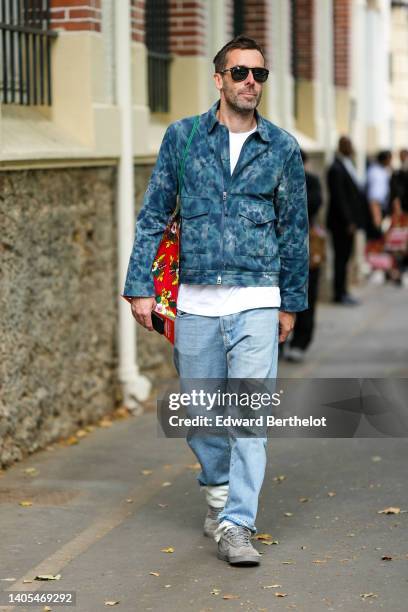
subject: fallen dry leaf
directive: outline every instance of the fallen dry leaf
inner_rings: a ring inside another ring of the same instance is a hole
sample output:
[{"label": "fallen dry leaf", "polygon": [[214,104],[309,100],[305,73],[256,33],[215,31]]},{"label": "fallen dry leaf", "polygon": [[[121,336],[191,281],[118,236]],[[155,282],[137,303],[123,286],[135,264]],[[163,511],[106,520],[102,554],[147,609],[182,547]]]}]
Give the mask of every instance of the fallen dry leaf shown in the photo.
[{"label": "fallen dry leaf", "polygon": [[16,580],[16,578],[15,578],[2,578],[0,579],[1,581],[12,582]]},{"label": "fallen dry leaf", "polygon": [[283,586],[279,584],[274,584],[272,585],[266,585],[261,588],[265,589],[276,588],[280,588]]},{"label": "fallen dry leaf", "polygon": [[52,610],[53,609],[48,606],[44,606],[42,610],[44,611],[42,612],[51,612]]},{"label": "fallen dry leaf", "polygon": [[87,430],[81,429],[77,431],[76,434],[77,437],[80,438],[86,437],[88,434]]},{"label": "fallen dry leaf", "polygon": [[215,595],[219,595],[221,591],[220,589],[214,588],[211,592],[211,594]]},{"label": "fallen dry leaf", "polygon": [[116,605],[120,603],[120,600],[116,600],[118,601],[105,601],[105,606],[112,606]]},{"label": "fallen dry leaf", "polygon": [[235,600],[240,598],[240,596],[232,594],[225,594],[224,596],[223,594],[223,599],[226,600]]},{"label": "fallen dry leaf", "polygon": [[316,559],[317,560],[312,560],[313,563],[320,564],[328,562],[326,561],[328,560],[324,560]]},{"label": "fallen dry leaf", "polygon": [[267,540],[261,540],[261,543],[264,545],[269,545],[267,546],[274,545],[278,545],[279,543],[279,541],[277,540],[265,541]]},{"label": "fallen dry leaf", "polygon": [[373,462],[378,462],[382,460],[381,456],[376,455],[378,456],[372,456],[371,459]]},{"label": "fallen dry leaf", "polygon": [[43,575],[39,575],[35,576],[34,580],[46,581],[59,580],[62,578],[61,574],[54,575],[50,574],[47,574]]},{"label": "fallen dry leaf", "polygon": [[149,469],[143,469],[142,471],[141,469],[141,474],[144,475],[149,475],[153,473],[153,470]]},{"label": "fallen dry leaf", "polygon": [[171,587],[171,584],[167,584],[163,586],[165,587],[163,588],[167,588]]},{"label": "fallen dry leaf", "polygon": [[268,533],[259,533],[261,534],[256,534],[253,539],[260,540],[272,540],[272,535]]},{"label": "fallen dry leaf", "polygon": [[283,481],[287,478],[286,475],[278,475],[280,476],[273,477],[273,481],[278,482],[279,482],[279,483]]},{"label": "fallen dry leaf", "polygon": [[77,445],[79,442],[77,437],[75,436],[71,436],[66,440],[65,444],[69,446],[73,445]]},{"label": "fallen dry leaf", "polygon": [[158,506],[162,508],[168,507],[168,504],[158,503]]},{"label": "fallen dry leaf", "polygon": [[161,552],[168,553],[172,553],[174,552],[174,548],[170,546],[171,547],[168,547],[161,549]]},{"label": "fallen dry leaf", "polygon": [[19,501],[19,505],[24,507],[28,507],[33,505],[33,503],[32,501],[24,500],[20,502]]},{"label": "fallen dry leaf", "polygon": [[168,481],[164,481],[166,482],[163,482],[161,486],[163,487],[167,487],[172,485],[172,483]]},{"label": "fallen dry leaf", "polygon": [[326,494],[330,497],[332,497],[336,496],[336,492],[332,491],[331,491]]},{"label": "fallen dry leaf", "polygon": [[160,573],[158,572],[149,572],[149,574],[154,576],[159,577],[160,575]]},{"label": "fallen dry leaf", "polygon": [[288,517],[294,516],[293,515],[293,513],[289,512],[285,512],[284,515]]},{"label": "fallen dry leaf", "polygon": [[111,427],[113,423],[112,422],[111,420],[104,418],[99,422],[99,426],[102,427]]},{"label": "fallen dry leaf", "polygon": [[300,497],[299,500],[299,502],[304,503],[310,500],[308,499],[310,498],[304,497]]},{"label": "fallen dry leaf", "polygon": [[390,561],[394,558],[390,557],[392,556],[384,555],[381,559],[385,561]]},{"label": "fallen dry leaf", "polygon": [[33,467],[30,467],[25,469],[24,468],[23,472],[29,475],[37,475],[38,473],[38,472],[37,468]]},{"label": "fallen dry leaf", "polygon": [[131,498],[127,498],[126,501],[128,503],[133,503],[133,499]]},{"label": "fallen dry leaf", "polygon": [[389,515],[387,514],[398,514],[401,512],[400,508],[396,507],[389,507],[377,512]]},{"label": "fallen dry leaf", "polygon": [[283,561],[282,564],[294,564],[294,562],[292,561]]},{"label": "fallen dry leaf", "polygon": [[128,408],[124,407],[119,407],[119,408],[115,410],[114,415],[115,418],[122,419],[129,418],[131,415],[131,413]]},{"label": "fallen dry leaf", "polygon": [[277,592],[276,592],[273,594],[277,597],[286,597],[287,595],[287,593]]},{"label": "fallen dry leaf", "polygon": [[364,599],[372,597],[378,597],[378,595],[374,593],[370,592],[372,593],[364,593],[359,595]]},{"label": "fallen dry leaf", "polygon": [[32,583],[32,580],[28,579],[24,579],[23,582],[24,583]]}]

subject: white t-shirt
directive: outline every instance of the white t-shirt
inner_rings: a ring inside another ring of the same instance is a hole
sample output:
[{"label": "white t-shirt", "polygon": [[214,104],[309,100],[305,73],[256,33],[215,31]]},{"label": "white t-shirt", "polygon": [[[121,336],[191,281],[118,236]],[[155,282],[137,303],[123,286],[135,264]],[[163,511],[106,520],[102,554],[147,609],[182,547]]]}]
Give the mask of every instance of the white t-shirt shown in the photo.
[{"label": "white t-shirt", "polygon": [[379,202],[383,210],[387,209],[390,186],[390,176],[389,171],[378,163],[374,163],[368,168],[367,176],[368,196],[369,200],[375,200]]},{"label": "white t-shirt", "polygon": [[[185,312],[205,316],[220,316],[237,313],[249,309],[265,307],[280,307],[280,292],[279,287],[250,287],[234,286],[200,285],[181,283],[178,290],[177,308]],[[229,132],[230,155],[231,175],[239,158],[242,147],[247,137],[257,129],[256,127],[250,131],[237,133]]]}]

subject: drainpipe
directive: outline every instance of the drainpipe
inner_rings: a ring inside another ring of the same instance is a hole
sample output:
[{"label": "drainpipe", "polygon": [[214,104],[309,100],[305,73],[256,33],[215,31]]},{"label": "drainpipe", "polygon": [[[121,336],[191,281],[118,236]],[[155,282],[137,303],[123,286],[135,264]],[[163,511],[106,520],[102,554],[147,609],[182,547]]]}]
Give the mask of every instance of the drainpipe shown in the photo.
[{"label": "drainpipe", "polygon": [[119,353],[119,361],[118,376],[122,385],[124,405],[137,414],[141,414],[142,410],[139,402],[147,399],[151,388],[151,383],[146,377],[140,374],[137,361],[136,323],[130,311],[130,306],[120,295],[126,274],[129,258],[133,245],[135,222],[134,199],[134,174],[132,140],[131,62],[130,0],[117,0],[114,2],[115,46],[116,101],[119,110],[120,132],[120,147],[117,177],[118,242],[118,273],[120,285],[118,289],[119,313],[118,347]]}]

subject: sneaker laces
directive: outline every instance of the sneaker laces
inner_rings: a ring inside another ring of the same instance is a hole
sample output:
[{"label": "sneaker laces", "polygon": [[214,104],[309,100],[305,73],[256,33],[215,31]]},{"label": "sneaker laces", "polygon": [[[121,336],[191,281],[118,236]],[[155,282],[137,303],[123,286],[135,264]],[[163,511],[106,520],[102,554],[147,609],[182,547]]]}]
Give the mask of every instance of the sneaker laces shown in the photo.
[{"label": "sneaker laces", "polygon": [[242,526],[234,525],[230,525],[225,527],[224,534],[228,536],[229,541],[234,545],[239,546],[251,546],[250,539],[252,534],[250,529]]}]

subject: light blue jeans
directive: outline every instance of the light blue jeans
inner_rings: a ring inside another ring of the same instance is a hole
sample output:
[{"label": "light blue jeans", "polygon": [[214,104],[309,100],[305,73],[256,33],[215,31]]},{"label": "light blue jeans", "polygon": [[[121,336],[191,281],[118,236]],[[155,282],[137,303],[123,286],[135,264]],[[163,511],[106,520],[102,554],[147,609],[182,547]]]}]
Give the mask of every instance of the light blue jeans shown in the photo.
[{"label": "light blue jeans", "polygon": [[[242,379],[275,379],[277,374],[279,324],[278,309],[273,307],[247,310],[239,313],[217,317],[208,317],[178,312],[175,325],[174,363],[181,379],[198,378],[225,379],[229,378]],[[197,477],[200,486],[229,484],[228,497],[224,509],[219,516],[220,522],[224,519],[249,528],[255,534],[257,530],[255,524],[258,505],[258,497],[265,477],[267,437],[239,437],[208,434],[187,437],[187,442],[201,464],[201,471]]]}]

